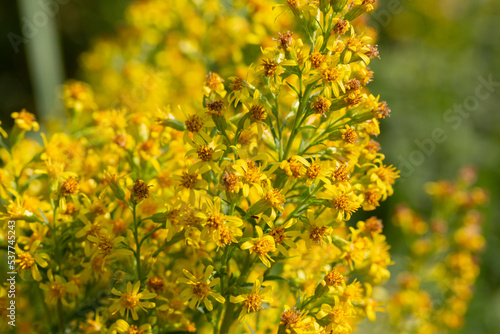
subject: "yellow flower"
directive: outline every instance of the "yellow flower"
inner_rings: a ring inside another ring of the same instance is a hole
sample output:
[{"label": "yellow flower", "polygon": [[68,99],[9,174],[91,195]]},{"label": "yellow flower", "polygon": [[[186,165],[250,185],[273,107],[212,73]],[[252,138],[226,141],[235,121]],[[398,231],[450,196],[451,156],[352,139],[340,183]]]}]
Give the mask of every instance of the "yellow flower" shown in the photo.
[{"label": "yellow flower", "polygon": [[265,201],[270,205],[272,212],[272,213],[271,217],[275,219],[276,215],[275,209],[280,212],[284,212],[284,208],[283,206],[286,202],[286,197],[282,193],[283,189],[281,189],[273,188],[263,195],[263,200]]},{"label": "yellow flower", "polygon": [[302,238],[306,243],[306,247],[309,249],[313,243],[317,245],[322,245],[326,241],[327,243],[331,243],[332,239],[331,240],[332,227],[328,226],[325,226],[325,223],[323,219],[318,219],[312,209],[307,212],[307,219],[305,223],[305,230],[303,233]]},{"label": "yellow flower", "polygon": [[353,55],[357,55],[367,66],[370,62],[370,58],[365,54],[371,52],[371,48],[366,44],[371,41],[371,38],[367,36],[356,36],[355,34],[354,27],[351,26],[351,34],[348,40],[347,40],[345,53],[343,59],[344,64],[351,62]]},{"label": "yellow flower", "polygon": [[179,282],[190,285],[180,293],[180,298],[183,300],[189,301],[189,307],[193,309],[198,307],[202,300],[207,310],[212,311],[213,307],[212,302],[207,297],[211,297],[219,303],[224,304],[226,299],[212,289],[210,289],[219,283],[220,278],[217,278],[210,280],[214,267],[210,265],[206,267],[203,277],[197,278],[187,270],[183,269],[183,272],[186,278],[182,277],[178,279]]},{"label": "yellow flower", "polygon": [[305,183],[308,187],[312,185],[318,186],[319,182],[322,181],[326,184],[330,184],[330,180],[327,177],[330,167],[329,169],[328,165],[320,160],[319,156],[317,156],[313,159],[311,158],[312,161],[310,162],[304,159],[306,163],[304,163],[307,168],[305,174],[306,181]]},{"label": "yellow flower", "polygon": [[19,248],[18,244],[16,243],[15,247],[17,255],[17,259],[15,261],[18,267],[17,268],[21,270],[21,278],[23,278],[25,272],[30,271],[33,279],[36,281],[42,280],[38,267],[39,264],[43,268],[47,267],[48,265],[47,261],[49,257],[46,253],[41,253],[35,254],[36,251],[41,242],[40,240],[35,240],[27,252],[23,251]]},{"label": "yellow flower", "polygon": [[321,308],[316,317],[319,319],[325,319],[327,322],[326,330],[332,333],[347,334],[352,332],[352,328],[349,323],[354,316],[354,309],[349,305],[345,303],[340,303],[337,297],[334,307],[328,304],[322,304]]},{"label": "yellow flower", "polygon": [[355,279],[353,282],[345,287],[342,297],[344,299],[346,303],[352,306],[354,301],[354,303],[358,303],[362,301],[362,297],[364,296],[364,291],[360,282]]},{"label": "yellow flower", "polygon": [[243,320],[246,315],[250,312],[256,312],[265,307],[261,304],[268,303],[274,301],[270,295],[273,289],[273,286],[269,285],[262,289],[261,288],[261,279],[256,279],[254,284],[250,293],[236,296],[230,296],[230,303],[243,303],[243,307],[238,319]]},{"label": "yellow flower", "polygon": [[133,250],[122,248],[115,247],[126,239],[122,236],[120,236],[113,238],[106,234],[106,230],[103,230],[103,233],[99,234],[96,236],[89,234],[87,236],[87,240],[95,244],[93,257],[100,255],[103,259],[102,264],[102,270],[104,269],[105,259],[110,256],[118,256],[123,255],[128,256],[133,254]]},{"label": "yellow flower", "polygon": [[354,128],[350,126],[346,125],[345,127],[346,128],[341,130],[342,138],[342,140],[346,143],[351,144],[355,144],[358,140],[359,137],[358,136]]},{"label": "yellow flower", "polygon": [[15,121],[15,125],[21,129],[21,130],[28,131],[32,130],[37,131],[39,130],[39,125],[37,121],[36,123],[35,115],[29,112],[28,112],[24,109],[23,109],[19,112],[14,112],[10,115]]},{"label": "yellow flower", "polygon": [[357,230],[351,227],[350,229],[351,231],[350,240],[349,244],[345,247],[346,254],[346,258],[352,270],[354,268],[353,263],[359,268],[362,266],[369,253],[371,242],[369,238],[360,236],[361,230]]},{"label": "yellow flower", "polygon": [[213,147],[208,143],[200,136],[195,136],[193,140],[189,143],[195,148],[187,152],[186,151],[186,156],[196,156],[199,161],[193,164],[189,169],[189,173],[194,174],[192,173],[198,172],[199,174],[203,174],[211,170],[212,170],[216,173],[220,173],[220,169],[218,161],[223,155],[226,148],[226,145],[220,145]]},{"label": "yellow flower", "polygon": [[327,117],[327,111],[330,111],[331,104],[331,100],[327,98],[323,98],[322,96],[318,96],[315,100],[316,101],[311,104],[311,106],[314,110],[315,114],[319,114],[325,117]]},{"label": "yellow flower", "polygon": [[221,97],[225,97],[226,93],[223,82],[225,81],[216,73],[210,72],[209,73],[206,77],[206,81],[204,87],[203,85],[203,90],[206,96],[213,96],[216,94],[220,96]]},{"label": "yellow flower", "polygon": [[291,227],[296,223],[296,219],[291,219],[281,225],[276,226],[271,219],[268,220],[264,217],[263,217],[270,228],[269,234],[274,238],[276,248],[279,252],[285,256],[288,256],[288,250],[284,247],[286,246],[289,248],[296,248],[297,246],[294,240],[296,237],[300,236],[300,231],[296,230],[288,231],[286,230]]},{"label": "yellow flower", "polygon": [[196,194],[195,189],[205,189],[208,185],[205,180],[199,178],[199,174],[195,172],[191,173],[188,171],[183,171],[181,175],[175,175],[171,178],[180,182],[177,186],[177,192],[183,190],[189,194],[189,202],[194,205],[196,198]]},{"label": "yellow flower", "polygon": [[65,84],[63,88],[63,95],[65,106],[66,108],[78,113],[82,111],[87,109],[91,109],[95,108],[93,100],[93,93],[89,85],[82,82],[77,81],[73,81]]},{"label": "yellow flower", "polygon": [[337,292],[341,296],[344,292],[346,286],[345,281],[346,280],[344,276],[335,268],[333,268],[333,269],[327,272],[320,284],[327,287],[330,293],[335,292]]},{"label": "yellow flower", "polygon": [[317,333],[320,331],[316,330],[318,325],[313,317],[307,315],[307,311],[303,310],[299,312],[295,307],[290,308],[288,305],[285,305],[285,309],[280,318],[280,329],[277,333],[281,333],[281,328],[283,328],[286,334],[296,334]]},{"label": "yellow flower", "polygon": [[74,281],[66,282],[61,276],[57,275],[53,276],[52,269],[49,269],[47,273],[49,280],[49,284],[40,283],[40,289],[48,291],[48,295],[47,297],[48,303],[53,304],[57,303],[60,299],[64,306],[70,306],[65,297],[70,294],[75,295],[79,294],[79,290]]},{"label": "yellow flower", "polygon": [[136,180],[133,185],[131,193],[132,193],[134,203],[139,203],[150,196],[149,194],[149,190],[152,186],[151,185],[147,185],[143,180],[137,179]]},{"label": "yellow flower", "polygon": [[372,278],[373,282],[377,284],[381,283],[385,281],[390,277],[390,273],[387,267],[393,264],[391,260],[389,251],[390,247],[387,243],[384,235],[380,234],[372,234],[373,240],[370,248],[369,261],[369,274]]},{"label": "yellow flower", "polygon": [[254,238],[250,241],[246,241],[241,245],[241,249],[245,250],[249,249],[251,255],[254,251],[263,263],[268,267],[272,266],[271,265],[270,261],[274,261],[268,253],[271,253],[277,250],[276,249],[274,238],[270,235],[264,235],[261,226],[255,226],[255,229],[258,235],[258,238]]},{"label": "yellow flower", "polygon": [[215,101],[208,102],[206,103],[207,111],[208,114],[214,116],[223,116],[224,112],[226,109],[226,108],[223,101],[221,100],[213,100]]},{"label": "yellow flower", "polygon": [[139,318],[137,311],[137,307],[145,311],[146,311],[146,308],[155,308],[155,303],[153,302],[141,301],[141,299],[146,299],[144,300],[155,298],[157,295],[154,293],[144,290],[143,292],[139,293],[141,283],[138,281],[132,286],[131,282],[127,282],[127,291],[124,293],[119,291],[115,288],[112,289],[111,293],[119,297],[118,299],[112,298],[113,303],[110,307],[111,314],[115,314],[119,311],[122,317],[126,314],[126,320],[131,312],[133,320],[138,320]]},{"label": "yellow flower", "polygon": [[380,205],[379,201],[383,200],[382,195],[379,189],[375,187],[369,187],[362,193],[361,197],[363,200],[362,204],[364,212],[365,211],[370,211],[375,209]]},{"label": "yellow flower", "polygon": [[350,219],[352,214],[360,207],[362,202],[360,196],[356,195],[357,190],[349,184],[344,184],[340,183],[335,185],[325,185],[326,192],[323,196],[330,196],[330,205],[333,211],[336,216],[336,221],[346,221]]},{"label": "yellow flower", "polygon": [[261,167],[257,166],[255,162],[249,160],[245,160],[239,159],[231,167],[242,177],[243,187],[243,196],[248,197],[251,187],[255,188],[259,194],[263,194],[263,190],[262,186],[264,182],[269,182],[267,176],[261,171]]},{"label": "yellow flower", "polygon": [[68,196],[76,194],[79,190],[79,180],[73,177],[69,177],[61,183],[61,185],[60,192],[62,196]]},{"label": "yellow flower", "polygon": [[222,215],[221,211],[221,201],[220,197],[215,197],[213,201],[209,198],[207,198],[202,210],[198,215],[205,220],[204,226],[200,237],[205,240],[209,234],[217,245],[224,247],[234,242],[237,242],[236,237],[240,237],[243,233],[239,227],[243,225],[243,221],[239,218],[235,216]]},{"label": "yellow flower", "polygon": [[285,170],[286,174],[291,177],[292,180],[303,177],[305,173],[305,169],[304,165],[308,162],[304,158],[297,156],[296,157],[292,157],[286,160],[283,160],[280,164],[280,168],[284,170]]},{"label": "yellow flower", "polygon": [[111,328],[111,333],[114,334],[118,332],[118,333],[123,334],[142,334],[151,333],[151,325],[146,323],[147,324],[144,324],[139,327],[136,325],[131,325],[127,322],[122,319],[118,319],[115,323]]},{"label": "yellow flower", "polygon": [[384,200],[387,196],[391,196],[393,193],[393,185],[398,177],[399,178],[400,171],[397,171],[395,166],[390,165],[388,166],[383,164],[381,160],[378,159],[374,162],[380,165],[376,166],[370,169],[367,173],[370,177],[370,181],[376,183],[383,195]]},{"label": "yellow flower", "polygon": [[95,314],[95,320],[94,317],[94,312],[90,312],[86,314],[86,321],[81,323],[80,324],[78,328],[81,334],[95,334],[100,333],[103,328],[105,328],[105,325],[101,322],[102,320],[98,313]]},{"label": "yellow flower", "polygon": [[[2,122],[0,120],[0,134],[5,138],[9,137],[8,136],[8,135],[5,130],[1,127]],[[1,137],[0,139],[1,141]]]},{"label": "yellow flower", "polygon": [[209,142],[213,139],[203,130],[206,128],[210,128],[216,126],[212,119],[208,117],[209,115],[200,111],[193,113],[187,113],[182,109],[181,109],[184,119],[185,128],[183,138],[185,143],[191,143],[193,139],[191,139],[200,136],[207,142]]}]

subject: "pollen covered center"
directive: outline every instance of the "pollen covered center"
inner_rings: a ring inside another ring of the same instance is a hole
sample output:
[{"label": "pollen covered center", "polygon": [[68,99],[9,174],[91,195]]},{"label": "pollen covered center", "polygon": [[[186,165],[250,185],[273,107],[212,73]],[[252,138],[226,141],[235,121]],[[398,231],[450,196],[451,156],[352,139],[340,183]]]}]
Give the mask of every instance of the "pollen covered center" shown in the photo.
[{"label": "pollen covered center", "polygon": [[321,171],[321,165],[319,164],[313,164],[307,169],[306,174],[309,179],[316,179],[319,175]]},{"label": "pollen covered center", "polygon": [[255,293],[250,293],[244,302],[244,306],[250,311],[254,312],[258,311],[261,307],[262,300],[263,298],[257,294]]},{"label": "pollen covered center", "polygon": [[219,229],[223,226],[224,220],[224,215],[221,215],[223,214],[216,212],[214,212],[208,217],[207,222],[207,226],[214,229]]},{"label": "pollen covered center", "polygon": [[206,162],[212,160],[213,152],[214,154],[214,149],[211,147],[207,145],[205,145],[197,149],[198,158],[203,161]]},{"label": "pollen covered center", "polygon": [[19,258],[20,268],[22,269],[29,270],[33,266],[35,262],[31,254],[26,252],[19,254]]},{"label": "pollen covered center", "polygon": [[198,174],[196,173],[190,174],[186,172],[183,172],[180,183],[182,187],[189,189],[193,188],[196,183]]},{"label": "pollen covered center", "polygon": [[325,226],[321,226],[323,227],[314,227],[311,229],[310,236],[311,240],[320,245],[326,233],[327,229]]},{"label": "pollen covered center", "polygon": [[357,207],[355,203],[350,199],[348,195],[344,194],[337,197],[333,200],[333,206],[337,209],[339,209],[349,214],[356,211]]},{"label": "pollen covered center", "polygon": [[261,239],[256,242],[254,246],[254,251],[259,255],[263,255],[268,253],[269,252],[274,251],[275,248],[272,242],[267,239]]},{"label": "pollen covered center", "polygon": [[282,243],[285,239],[286,238],[285,234],[285,230],[283,227],[279,226],[280,227],[273,227],[269,233],[274,239],[276,244],[278,244]]},{"label": "pollen covered center", "polygon": [[50,296],[55,299],[57,299],[63,297],[65,293],[65,289],[63,285],[58,283],[52,283],[50,287]]},{"label": "pollen covered center", "polygon": [[121,302],[122,306],[128,309],[131,309],[139,305],[139,299],[137,295],[136,294],[128,293],[124,293],[121,297]]},{"label": "pollen covered center", "polygon": [[336,286],[341,284],[343,280],[343,275],[339,273],[339,272],[335,270],[331,270],[325,275],[324,280],[328,286]]},{"label": "pollen covered center", "polygon": [[211,290],[210,289],[207,283],[203,282],[198,282],[192,286],[192,293],[202,299],[206,298],[210,293]]}]

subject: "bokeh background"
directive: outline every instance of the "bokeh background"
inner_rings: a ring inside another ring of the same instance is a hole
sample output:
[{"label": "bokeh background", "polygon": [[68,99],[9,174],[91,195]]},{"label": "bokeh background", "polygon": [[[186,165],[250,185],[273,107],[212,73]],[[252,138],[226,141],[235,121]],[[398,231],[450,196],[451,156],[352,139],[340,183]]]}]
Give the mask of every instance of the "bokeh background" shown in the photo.
[{"label": "bokeh background", "polygon": [[[385,230],[395,256],[404,249],[398,230],[388,222],[397,203],[406,202],[423,213],[431,211],[430,202],[421,188],[427,182],[439,179],[454,179],[461,166],[472,165],[478,169],[478,185],[487,189],[490,194],[490,205],[485,210],[484,229],[488,245],[482,256],[481,273],[462,333],[500,333],[500,222],[500,168],[500,60],[500,0],[459,1],[455,0],[380,0],[377,11],[372,15],[371,24],[378,32],[381,60],[372,61],[371,67],[375,74],[375,79],[369,86],[374,94],[380,94],[392,110],[391,118],[384,121],[379,139],[388,161],[402,170],[402,178],[396,183],[395,194],[375,213],[385,221]],[[0,5],[0,19],[2,30],[0,42],[0,120],[5,128],[11,127],[10,113],[25,108],[43,119],[45,114],[58,109],[57,95],[53,89],[47,89],[36,75],[36,62],[44,64],[41,77],[54,81],[72,78],[83,79],[79,55],[91,48],[96,38],[106,36],[113,38],[114,31],[125,24],[125,9],[131,1],[61,0],[52,22],[42,26],[34,38],[13,46],[26,29],[26,4],[29,0],[14,1],[3,1]],[[475,98],[477,88],[482,82],[480,78],[495,82],[487,98]],[[439,142],[431,142],[434,129],[441,129],[446,139]],[[61,50],[54,55],[44,49]],[[462,115],[456,112],[461,106],[465,110]],[[42,49],[31,50],[38,42]],[[64,117],[59,113],[52,113],[56,117]],[[396,265],[394,271],[401,269]]]},{"label": "bokeh background", "polygon": [[[371,18],[380,35],[379,42],[382,61],[373,62],[372,68],[375,74],[371,89],[387,100],[392,110],[390,121],[383,122],[380,139],[383,150],[389,160],[402,170],[402,176],[395,188],[395,194],[385,207],[390,212],[397,202],[407,202],[422,212],[429,211],[429,202],[421,188],[424,183],[439,179],[454,179],[461,166],[472,165],[478,169],[478,185],[487,189],[491,197],[489,206],[485,211],[484,231],[487,239],[487,247],[482,257],[481,272],[462,333],[500,333],[500,247],[500,213],[498,205],[500,198],[500,89],[500,1],[483,1],[427,0],[398,2],[399,1],[381,1],[378,10]],[[444,142],[435,144],[435,149],[420,162],[415,151],[424,152],[416,142],[429,142],[436,127],[442,129],[447,138]],[[471,108],[477,88],[481,83],[478,77],[491,78],[498,84],[487,99],[478,99],[478,107]],[[472,109],[468,116],[461,117],[461,123],[444,118],[457,107]],[[400,247],[398,235],[389,225],[386,230],[390,238],[389,242],[396,254]]]}]

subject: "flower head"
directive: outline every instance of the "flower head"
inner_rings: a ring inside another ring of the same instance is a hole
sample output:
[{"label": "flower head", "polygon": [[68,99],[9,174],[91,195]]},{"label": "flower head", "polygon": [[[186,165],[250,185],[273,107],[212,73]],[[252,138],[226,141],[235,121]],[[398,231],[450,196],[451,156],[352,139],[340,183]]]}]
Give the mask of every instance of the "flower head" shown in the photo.
[{"label": "flower head", "polygon": [[42,277],[39,271],[38,266],[39,265],[43,268],[47,267],[48,265],[47,261],[49,257],[46,253],[37,253],[36,251],[41,242],[40,240],[35,240],[27,252],[20,249],[17,243],[16,243],[15,247],[17,255],[17,259],[15,261],[17,264],[18,270],[21,270],[21,277],[23,277],[25,271],[30,271],[32,278],[36,281],[42,280]]},{"label": "flower head", "polygon": [[36,123],[35,115],[29,112],[28,112],[24,109],[23,109],[19,112],[13,112],[11,115],[12,118],[14,118],[16,126],[25,131],[28,131],[32,130],[37,131],[39,130],[39,125],[37,121]]},{"label": "flower head", "polygon": [[270,261],[274,261],[268,253],[271,253],[277,250],[276,249],[274,238],[270,235],[264,235],[261,227],[259,226],[255,226],[255,229],[259,237],[254,238],[250,241],[245,242],[241,245],[241,249],[244,250],[248,249],[251,253],[255,252],[263,263],[268,267],[272,266],[271,265]]},{"label": "flower head", "polygon": [[254,284],[250,293],[240,295],[236,296],[231,296],[230,299],[231,303],[243,303],[243,307],[239,317],[240,321],[250,312],[254,313],[264,308],[263,304],[272,302],[273,299],[270,295],[273,289],[272,285],[268,285],[261,290],[261,279],[257,279]]},{"label": "flower head", "polygon": [[141,284],[138,280],[133,286],[131,282],[127,282],[127,287],[126,292],[122,292],[113,287],[111,293],[121,298],[116,299],[112,297],[113,303],[110,307],[110,311],[113,315],[119,311],[121,316],[126,315],[127,320],[130,312],[134,320],[138,320],[139,318],[137,311],[138,307],[139,308],[146,312],[146,308],[151,308],[155,307],[155,302],[141,301],[154,298],[157,296],[156,294],[145,290],[139,293]]},{"label": "flower head", "polygon": [[189,301],[189,307],[193,309],[198,307],[202,301],[207,309],[212,312],[213,308],[213,303],[206,297],[210,297],[220,303],[225,303],[225,298],[211,288],[219,283],[220,279],[216,278],[212,280],[210,278],[212,274],[214,267],[210,265],[206,267],[204,274],[201,278],[198,278],[183,268],[183,272],[186,278],[178,278],[179,282],[186,284],[189,286],[181,292],[180,297],[184,300]]}]

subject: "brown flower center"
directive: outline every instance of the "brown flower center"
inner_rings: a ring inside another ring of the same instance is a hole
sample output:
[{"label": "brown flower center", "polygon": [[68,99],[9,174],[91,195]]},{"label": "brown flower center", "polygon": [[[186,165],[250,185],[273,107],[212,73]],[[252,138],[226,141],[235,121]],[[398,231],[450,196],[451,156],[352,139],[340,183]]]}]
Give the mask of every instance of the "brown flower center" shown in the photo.
[{"label": "brown flower center", "polygon": [[200,117],[196,115],[190,115],[185,122],[186,128],[189,132],[196,133],[200,131],[204,124],[204,123]]},{"label": "brown flower center", "polygon": [[274,239],[276,244],[279,244],[283,242],[286,237],[284,228],[280,226],[276,227],[277,226],[273,227],[269,233]]},{"label": "brown flower center", "polygon": [[344,276],[334,269],[333,269],[327,273],[324,278],[324,280],[328,286],[335,286],[339,285],[343,282]]},{"label": "brown flower center", "polygon": [[187,172],[183,172],[180,183],[182,187],[189,189],[193,188],[195,185],[197,180],[198,174],[196,173],[190,174]]},{"label": "brown flower center", "polygon": [[61,191],[63,196],[68,196],[77,193],[79,189],[79,182],[76,178],[70,177],[63,182],[61,186]]},{"label": "brown flower center", "polygon": [[214,149],[211,147],[207,145],[204,145],[197,150],[198,158],[203,161],[206,162],[212,160],[213,152],[214,154]]}]

